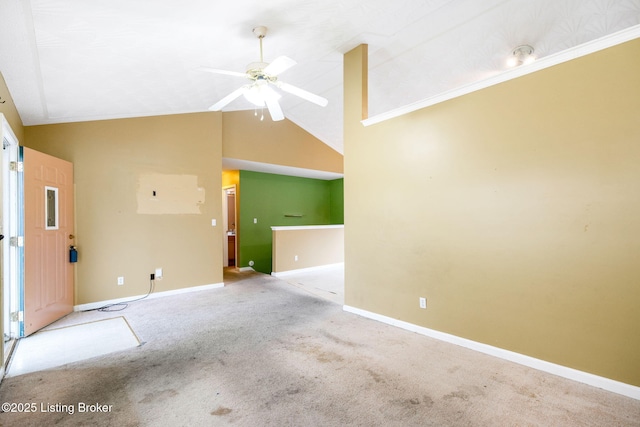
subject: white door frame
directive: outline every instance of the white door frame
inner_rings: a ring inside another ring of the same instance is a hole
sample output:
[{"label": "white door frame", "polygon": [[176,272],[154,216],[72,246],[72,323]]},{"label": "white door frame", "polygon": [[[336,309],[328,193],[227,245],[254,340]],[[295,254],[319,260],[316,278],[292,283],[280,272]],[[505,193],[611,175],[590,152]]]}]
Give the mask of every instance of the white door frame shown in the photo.
[{"label": "white door frame", "polygon": [[10,163],[18,161],[18,141],[4,115],[0,113],[0,140],[2,140],[2,220],[0,233],[6,237],[0,242],[2,246],[2,275],[1,279],[2,283],[1,289],[3,302],[2,313],[3,334],[11,338],[4,347],[4,357],[3,364],[10,355],[11,349],[15,339],[19,337],[19,322],[11,319],[11,312],[19,312],[19,302],[18,298],[20,294],[18,279],[18,270],[19,266],[17,248],[10,245],[11,237],[18,237],[18,196],[17,173],[10,173]]},{"label": "white door frame", "polygon": [[234,198],[236,205],[234,211],[236,217],[232,219],[235,225],[235,243],[234,247],[236,264],[237,268],[237,244],[238,240],[237,213],[237,189],[235,184],[222,187],[222,197],[223,241],[223,267],[229,267],[228,238],[229,223],[228,212],[227,190],[232,190],[236,197]]},{"label": "white door frame", "polygon": [[223,237],[222,241],[223,251],[223,267],[229,267],[228,246],[228,240],[227,236],[228,224],[228,206],[226,192],[227,187],[222,187],[222,223]]}]

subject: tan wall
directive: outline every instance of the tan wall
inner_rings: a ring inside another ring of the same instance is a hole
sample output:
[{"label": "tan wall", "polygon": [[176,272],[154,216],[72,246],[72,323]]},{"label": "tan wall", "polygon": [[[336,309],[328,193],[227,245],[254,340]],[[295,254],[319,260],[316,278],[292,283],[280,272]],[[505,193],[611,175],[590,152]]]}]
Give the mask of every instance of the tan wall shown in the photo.
[{"label": "tan wall", "polygon": [[[640,270],[638,266],[640,226],[640,78],[640,39],[366,128],[359,124],[358,98],[345,105],[345,159],[345,304],[630,384],[640,387],[640,339]],[[345,57],[345,97],[358,96],[361,75],[357,71],[359,50],[354,50]],[[419,309],[418,297],[428,298],[428,310]]]},{"label": "tan wall", "polygon": [[[310,226],[308,227],[272,227],[272,270],[274,274],[294,270],[333,264],[344,262],[344,226]],[[298,261],[294,260],[297,255]]]},{"label": "tan wall", "polygon": [[255,117],[253,111],[224,112],[223,119],[223,157],[288,166],[333,172],[342,173],[343,169],[343,156],[304,130],[288,120],[275,122],[268,120],[261,121]]},{"label": "tan wall", "polygon": [[[74,162],[76,193],[76,230],[79,259],[77,266],[76,297],[75,304],[79,304],[144,294],[149,290],[149,274],[162,267],[164,278],[156,281],[156,292],[222,282],[222,227],[211,227],[213,217],[221,225],[221,165],[222,139],[221,112],[139,118],[25,127],[26,146]],[[156,206],[148,189],[158,185]],[[125,286],[117,286],[117,276],[125,276]],[[175,199],[171,209],[167,208],[166,198]],[[188,197],[176,193],[184,190],[188,193]]]},{"label": "tan wall", "polygon": [[4,114],[6,119],[19,142],[21,145],[24,139],[23,128],[23,123],[20,117],[7,87],[4,78],[0,72],[0,113]]},{"label": "tan wall", "polygon": [[[156,290],[161,291],[222,282],[222,227],[211,227],[211,219],[215,218],[221,226],[221,187],[238,181],[238,171],[221,173],[221,161],[223,150],[230,157],[244,160],[261,161],[298,167],[314,167],[330,171],[342,171],[342,156],[290,122],[259,122],[266,126],[257,127],[252,112],[190,114],[25,127],[26,146],[73,162],[75,166],[76,196],[77,241],[80,257],[77,267],[76,305],[147,293],[149,274],[163,267],[164,278],[156,282]],[[125,286],[117,286],[117,276],[125,276]],[[156,197],[149,194],[151,190],[157,190]],[[275,151],[264,150],[265,146],[271,146]]]}]

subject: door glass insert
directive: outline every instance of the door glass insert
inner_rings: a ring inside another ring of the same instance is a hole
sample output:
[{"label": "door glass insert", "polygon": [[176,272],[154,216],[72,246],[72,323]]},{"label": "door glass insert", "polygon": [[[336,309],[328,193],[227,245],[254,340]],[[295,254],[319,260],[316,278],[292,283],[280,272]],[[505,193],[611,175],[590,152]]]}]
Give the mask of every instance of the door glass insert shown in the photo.
[{"label": "door glass insert", "polygon": [[54,230],[58,229],[58,188],[53,187],[45,186],[45,230]]}]

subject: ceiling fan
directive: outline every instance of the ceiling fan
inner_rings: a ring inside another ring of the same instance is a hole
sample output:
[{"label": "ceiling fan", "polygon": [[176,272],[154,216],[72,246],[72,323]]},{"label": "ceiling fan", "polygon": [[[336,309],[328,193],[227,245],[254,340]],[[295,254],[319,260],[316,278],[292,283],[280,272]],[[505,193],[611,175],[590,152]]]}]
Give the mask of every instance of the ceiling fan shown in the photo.
[{"label": "ceiling fan", "polygon": [[260,108],[267,107],[273,121],[284,120],[284,115],[278,100],[281,96],[272,86],[323,107],[328,104],[328,100],[324,98],[279,80],[277,75],[296,65],[296,61],[285,56],[280,56],[270,63],[263,62],[262,39],[266,36],[267,28],[263,26],[258,26],[252,30],[260,42],[260,61],[249,64],[245,73],[203,67],[202,70],[214,73],[248,78],[251,82],[242,86],[208,108],[212,111],[220,111],[227,105],[242,95],[251,103]]}]

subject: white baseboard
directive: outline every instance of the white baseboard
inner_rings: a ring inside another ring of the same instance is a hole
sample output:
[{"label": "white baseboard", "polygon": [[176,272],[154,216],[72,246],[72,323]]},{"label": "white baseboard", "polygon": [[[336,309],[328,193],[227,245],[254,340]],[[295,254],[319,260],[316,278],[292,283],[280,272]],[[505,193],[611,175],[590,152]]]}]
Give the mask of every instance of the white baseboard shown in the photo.
[{"label": "white baseboard", "polygon": [[281,277],[289,275],[304,273],[311,272],[321,271],[328,268],[342,266],[344,265],[344,261],[339,263],[329,264],[324,265],[305,268],[300,269],[290,270],[279,272],[272,272],[271,275],[277,277]]},{"label": "white baseboard", "polygon": [[427,328],[364,310],[346,305],[342,308],[348,312],[423,335],[463,347],[549,373],[565,378],[586,384],[635,399],[640,401],[640,387],[635,386],[567,367],[496,347]]},{"label": "white baseboard", "polygon": [[[153,292],[146,297],[148,299],[157,298],[180,294],[193,292],[212,289],[220,288],[224,287],[224,283],[220,283],[216,284],[211,284],[165,291],[159,292]],[[145,295],[132,296],[128,297],[102,301],[98,302],[82,304],[74,306],[74,311],[78,312],[79,311],[94,310],[110,304],[124,303],[145,297],[146,293]]]}]

